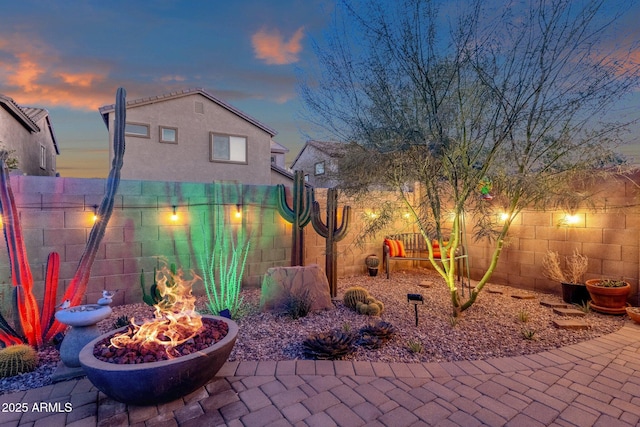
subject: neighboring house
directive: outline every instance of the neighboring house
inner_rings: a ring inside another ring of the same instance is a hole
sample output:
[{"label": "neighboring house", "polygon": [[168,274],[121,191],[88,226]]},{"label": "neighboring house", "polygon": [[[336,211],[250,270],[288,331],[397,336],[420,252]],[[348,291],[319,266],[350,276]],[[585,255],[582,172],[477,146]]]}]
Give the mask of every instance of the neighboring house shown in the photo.
[{"label": "neighboring house", "polygon": [[322,141],[317,141],[311,140],[306,142],[304,146],[298,154],[291,166],[291,170],[300,170],[304,171],[306,181],[314,187],[321,188],[328,188],[336,186],[338,182],[334,175],[338,172],[338,159],[345,155],[345,143]]},{"label": "neighboring house", "polygon": [[[270,185],[275,174],[272,169],[273,162],[278,163],[288,150],[270,139],[278,132],[200,88],[195,88],[152,97],[127,101],[126,118],[126,151],[121,175],[123,179],[188,182],[237,181],[242,183]],[[98,108],[113,140],[115,105],[108,105]],[[110,160],[113,156],[113,148],[110,146]]]},{"label": "neighboring house", "polygon": [[14,151],[10,156],[18,159],[18,171],[26,175],[45,176],[53,176],[57,175],[56,161],[59,150],[57,142],[50,119],[48,111],[41,108],[26,107],[20,106],[10,97],[0,94],[0,134],[0,150]]}]

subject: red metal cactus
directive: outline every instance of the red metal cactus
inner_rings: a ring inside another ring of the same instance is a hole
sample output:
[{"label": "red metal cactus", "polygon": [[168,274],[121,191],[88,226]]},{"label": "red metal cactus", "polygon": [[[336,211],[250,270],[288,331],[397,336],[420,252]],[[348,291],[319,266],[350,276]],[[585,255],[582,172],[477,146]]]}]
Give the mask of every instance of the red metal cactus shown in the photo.
[{"label": "red metal cactus", "polygon": [[[16,290],[15,309],[18,314],[16,324],[12,327],[0,313],[0,340],[6,345],[25,342],[33,346],[41,346],[67,327],[54,319],[55,299],[58,285],[59,255],[53,251],[48,258],[44,298],[42,310],[38,309],[33,292],[33,280],[12,191],[9,180],[8,169],[4,161],[0,158],[0,206],[12,275],[12,283]],[[126,91],[119,87],[116,97],[114,140],[114,158],[107,182],[107,189],[98,211],[99,218],[94,224],[89,236],[88,242],[75,273],[62,299],[69,299],[72,305],[78,305],[83,297],[89,280],[91,268],[114,206],[114,199],[118,188],[125,147],[124,134],[126,107]]]}]

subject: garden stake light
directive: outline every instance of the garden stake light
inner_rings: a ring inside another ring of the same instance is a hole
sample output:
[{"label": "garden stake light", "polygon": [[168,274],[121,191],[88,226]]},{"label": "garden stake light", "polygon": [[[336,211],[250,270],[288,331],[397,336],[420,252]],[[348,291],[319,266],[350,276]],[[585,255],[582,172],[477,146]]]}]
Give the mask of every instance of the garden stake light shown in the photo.
[{"label": "garden stake light", "polygon": [[418,326],[418,311],[417,307],[418,303],[424,304],[424,300],[422,295],[420,294],[407,294],[407,298],[408,302],[413,304],[414,305],[415,315],[415,325]]}]

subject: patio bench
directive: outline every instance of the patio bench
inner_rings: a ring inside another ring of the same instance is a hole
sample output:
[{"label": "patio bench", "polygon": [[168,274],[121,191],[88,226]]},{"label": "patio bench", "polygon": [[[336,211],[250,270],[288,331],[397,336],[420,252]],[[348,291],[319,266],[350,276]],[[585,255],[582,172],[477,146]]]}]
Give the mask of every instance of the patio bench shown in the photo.
[{"label": "patio bench", "polygon": [[[391,235],[385,237],[383,245],[383,266],[386,270],[387,279],[390,279],[390,261],[429,261],[428,252],[428,248],[424,236],[420,233],[403,233],[399,234]],[[468,257],[463,246],[459,246],[456,251],[454,258],[456,262],[456,267],[458,280],[461,280],[461,273],[462,275],[461,264],[462,260]],[[434,240],[432,243],[434,259],[441,262],[441,254],[438,242]]]}]

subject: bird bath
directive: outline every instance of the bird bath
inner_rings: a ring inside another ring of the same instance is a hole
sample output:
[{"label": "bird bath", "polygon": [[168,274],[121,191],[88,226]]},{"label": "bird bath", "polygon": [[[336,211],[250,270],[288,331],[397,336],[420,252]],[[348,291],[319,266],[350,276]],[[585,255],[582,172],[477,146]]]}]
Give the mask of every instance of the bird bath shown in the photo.
[{"label": "bird bath", "polygon": [[55,316],[58,321],[70,327],[60,347],[60,357],[65,366],[75,368],[81,366],[79,359],[79,353],[86,344],[101,335],[97,325],[98,322],[106,318],[111,314],[112,310],[108,305],[89,304],[67,308],[56,312]]}]

